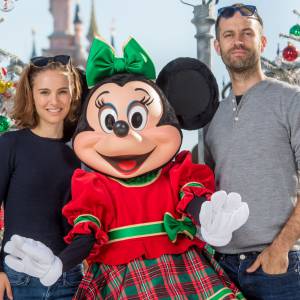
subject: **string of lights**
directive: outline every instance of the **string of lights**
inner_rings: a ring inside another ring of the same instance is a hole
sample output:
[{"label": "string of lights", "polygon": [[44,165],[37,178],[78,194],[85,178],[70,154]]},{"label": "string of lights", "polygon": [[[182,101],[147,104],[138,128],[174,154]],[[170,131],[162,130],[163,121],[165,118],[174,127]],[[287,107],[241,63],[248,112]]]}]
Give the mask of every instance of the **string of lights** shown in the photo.
[{"label": "string of lights", "polygon": [[4,12],[8,12],[14,9],[15,5],[15,2],[18,0],[2,0],[0,4],[0,10]]},{"label": "string of lights", "polygon": [[[0,134],[8,130],[12,129],[13,125],[12,120],[8,117],[9,113],[15,93],[16,86],[16,82],[18,77],[15,71],[14,66],[18,65],[23,66],[24,64],[17,56],[6,51],[0,48],[0,62],[6,61],[10,62],[8,68],[0,65]],[[6,13],[14,9],[16,0],[2,0],[0,3],[0,11]],[[1,15],[0,20],[1,24],[5,19]]]}]

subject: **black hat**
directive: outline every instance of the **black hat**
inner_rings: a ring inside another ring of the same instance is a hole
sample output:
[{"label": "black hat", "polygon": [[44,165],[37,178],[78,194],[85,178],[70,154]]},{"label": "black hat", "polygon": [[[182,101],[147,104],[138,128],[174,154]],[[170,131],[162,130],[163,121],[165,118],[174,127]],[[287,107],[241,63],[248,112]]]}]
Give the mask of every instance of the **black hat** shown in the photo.
[{"label": "black hat", "polygon": [[218,86],[215,77],[207,66],[197,59],[185,57],[187,58],[178,58],[170,62],[162,69],[157,78],[156,83],[162,90],[175,111],[180,124],[181,128],[191,130],[202,128],[211,120],[219,105],[219,95]]}]

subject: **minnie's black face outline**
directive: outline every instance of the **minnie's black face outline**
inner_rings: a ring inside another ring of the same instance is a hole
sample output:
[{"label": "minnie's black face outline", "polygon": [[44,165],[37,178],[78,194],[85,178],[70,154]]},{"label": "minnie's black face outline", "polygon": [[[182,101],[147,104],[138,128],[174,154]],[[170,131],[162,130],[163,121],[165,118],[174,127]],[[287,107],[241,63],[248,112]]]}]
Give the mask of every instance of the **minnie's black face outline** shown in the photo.
[{"label": "minnie's black face outline", "polygon": [[[182,137],[174,112],[157,86],[152,82],[138,76],[130,74],[116,76],[96,86],[90,93],[84,109],[84,113],[81,117],[73,143],[74,149],[78,157],[87,165],[96,171],[118,178],[129,178],[138,176],[158,168],[164,165],[173,158],[180,148]],[[111,111],[114,116],[115,123],[128,125],[128,133],[118,138],[111,128],[115,126],[110,123],[109,133],[104,131],[99,121],[99,113],[104,108],[114,110]],[[90,118],[90,110],[93,105],[94,117]]]},{"label": "minnie's black face outline", "polygon": [[[135,177],[158,168],[168,162],[176,154],[180,147],[181,143],[181,134],[177,127],[170,125],[159,125],[162,119],[164,112],[164,105],[160,96],[152,85],[142,81],[129,81],[122,87],[113,83],[109,83],[99,86],[90,97],[86,112],[86,116],[89,126],[93,131],[82,132],[78,134],[74,141],[74,148],[76,153],[82,161],[91,167],[96,170],[114,177],[125,178]],[[128,135],[121,138],[116,136],[112,127],[119,121],[128,123],[129,128]],[[114,121],[107,121],[105,125],[104,110],[110,110],[105,113],[106,117],[110,115],[114,116]],[[98,158],[94,157],[96,153]],[[97,118],[91,117],[96,115]]]}]

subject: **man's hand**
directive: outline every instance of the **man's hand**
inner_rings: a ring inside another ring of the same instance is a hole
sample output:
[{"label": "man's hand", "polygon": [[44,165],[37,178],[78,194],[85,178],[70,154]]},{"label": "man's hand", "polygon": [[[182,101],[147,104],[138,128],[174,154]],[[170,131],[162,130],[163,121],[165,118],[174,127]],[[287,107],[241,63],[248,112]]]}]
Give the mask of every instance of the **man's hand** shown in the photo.
[{"label": "man's hand", "polygon": [[7,296],[10,300],[14,299],[13,298],[12,291],[10,283],[7,276],[4,272],[0,272],[0,300],[3,300],[4,298],[5,292]]},{"label": "man's hand", "polygon": [[289,265],[289,261],[288,254],[291,249],[300,236],[300,195],[298,194],[295,208],[284,226],[272,243],[269,247],[268,247],[258,256],[256,260],[247,270],[248,273],[255,272],[260,266],[264,272],[268,274],[282,274],[286,273]]},{"label": "man's hand", "polygon": [[273,245],[271,245],[265,249],[258,256],[255,261],[247,270],[247,272],[251,273],[256,271],[260,266],[264,272],[271,275],[282,274],[287,272],[288,267],[289,263],[288,254],[288,250],[283,250]]}]

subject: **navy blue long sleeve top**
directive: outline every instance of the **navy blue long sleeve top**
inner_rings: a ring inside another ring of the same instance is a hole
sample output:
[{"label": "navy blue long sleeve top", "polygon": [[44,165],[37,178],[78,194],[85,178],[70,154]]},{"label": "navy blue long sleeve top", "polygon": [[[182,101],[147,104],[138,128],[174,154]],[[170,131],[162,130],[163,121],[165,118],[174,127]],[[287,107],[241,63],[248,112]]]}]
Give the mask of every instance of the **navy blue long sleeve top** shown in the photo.
[{"label": "navy blue long sleeve top", "polygon": [[61,139],[44,138],[36,135],[29,128],[6,133],[0,136],[0,202],[4,204],[5,215],[4,220],[5,228],[2,246],[8,241],[13,234],[17,234],[40,241],[47,246],[57,255],[65,249],[66,245],[63,238],[67,233],[70,228],[66,220],[62,215],[62,208],[71,198],[70,194],[71,178],[74,170],[80,167],[80,162],[76,157],[71,148]]}]

